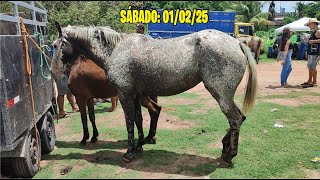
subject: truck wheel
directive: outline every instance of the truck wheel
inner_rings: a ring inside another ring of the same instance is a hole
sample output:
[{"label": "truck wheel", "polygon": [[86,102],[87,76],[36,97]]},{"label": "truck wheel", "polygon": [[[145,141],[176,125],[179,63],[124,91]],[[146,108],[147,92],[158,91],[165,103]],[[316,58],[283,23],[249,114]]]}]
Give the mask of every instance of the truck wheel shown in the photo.
[{"label": "truck wheel", "polygon": [[37,133],[37,135],[35,129],[32,129],[27,138],[27,143],[26,141],[25,146],[24,157],[15,158],[13,162],[13,167],[14,175],[17,177],[30,178],[34,176],[38,171],[38,164],[37,159],[38,157],[41,161],[41,146],[40,144],[38,149],[36,141],[36,135],[38,136],[39,143],[41,144],[39,133]]},{"label": "truck wheel", "polygon": [[42,151],[43,154],[48,154],[54,150],[55,142],[55,130],[53,118],[50,112],[47,112],[47,113],[44,118],[44,122],[42,123],[45,123],[43,127],[44,127],[40,134],[41,139]]}]

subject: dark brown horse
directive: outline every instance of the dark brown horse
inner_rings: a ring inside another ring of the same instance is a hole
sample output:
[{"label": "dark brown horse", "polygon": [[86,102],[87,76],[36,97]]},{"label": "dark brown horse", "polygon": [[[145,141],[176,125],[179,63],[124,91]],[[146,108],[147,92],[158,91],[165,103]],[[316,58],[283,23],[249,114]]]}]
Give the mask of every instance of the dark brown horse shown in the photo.
[{"label": "dark brown horse", "polygon": [[[70,90],[75,97],[80,110],[83,127],[83,138],[80,143],[82,144],[86,144],[86,142],[89,138],[89,134],[88,130],[87,121],[86,107],[88,107],[89,118],[92,124],[93,128],[93,137],[91,138],[91,142],[96,143],[98,135],[98,131],[95,123],[94,104],[94,98],[108,98],[113,97],[118,95],[115,88],[109,84],[109,81],[103,69],[97,65],[90,59],[85,58],[82,54],[72,62],[67,70],[67,74],[69,77],[68,86]],[[151,117],[151,122],[149,134],[147,138],[145,139],[145,143],[151,144],[155,144],[155,135],[158,118],[162,107],[159,106],[153,101],[148,97],[143,97],[141,100],[142,105],[147,108]]]}]

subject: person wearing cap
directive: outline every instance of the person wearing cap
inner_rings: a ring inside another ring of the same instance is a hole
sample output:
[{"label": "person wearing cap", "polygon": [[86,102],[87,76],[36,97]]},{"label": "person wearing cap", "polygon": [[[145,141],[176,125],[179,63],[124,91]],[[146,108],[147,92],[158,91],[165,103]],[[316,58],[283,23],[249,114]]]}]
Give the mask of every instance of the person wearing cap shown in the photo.
[{"label": "person wearing cap", "polygon": [[139,23],[138,25],[137,23],[136,32],[136,33],[143,34],[146,36],[153,38],[148,34],[144,34],[144,32],[145,28],[143,24]]},{"label": "person wearing cap", "polygon": [[290,29],[288,28],[284,28],[282,34],[280,42],[280,52],[278,56],[277,61],[279,61],[279,57],[282,60],[281,65],[283,66],[282,69],[280,77],[281,81],[281,87],[289,87],[287,80],[292,70],[292,65],[291,58],[293,51],[293,46],[290,39],[291,34],[292,34]]},{"label": "person wearing cap", "polygon": [[311,34],[309,39],[308,42],[307,52],[308,56],[308,61],[307,66],[309,70],[309,77],[308,81],[302,84],[304,88],[308,87],[312,87],[317,85],[317,71],[316,67],[317,63],[320,53],[320,31],[318,27],[318,26],[320,22],[315,18],[312,18],[304,25],[309,27],[311,31]]},{"label": "person wearing cap", "polygon": [[136,29],[136,33],[144,34],[144,25],[139,23],[138,25],[137,23]]}]

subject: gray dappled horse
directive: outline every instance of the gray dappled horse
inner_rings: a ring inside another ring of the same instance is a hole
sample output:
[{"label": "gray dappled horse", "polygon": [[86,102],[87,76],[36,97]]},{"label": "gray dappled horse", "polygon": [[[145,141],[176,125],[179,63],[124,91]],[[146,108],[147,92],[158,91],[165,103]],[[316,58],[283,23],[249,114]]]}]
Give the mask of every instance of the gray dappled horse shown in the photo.
[{"label": "gray dappled horse", "polygon": [[[223,140],[222,160],[231,165],[233,157],[237,156],[240,126],[246,118],[245,113],[252,108],[256,97],[257,83],[255,61],[248,47],[232,37],[222,32],[215,30],[205,30],[180,37],[169,39],[153,39],[137,33],[128,34],[124,33],[119,33],[111,29],[103,27],[95,27],[69,26],[61,29],[60,25],[56,23],[61,36],[66,40],[76,49],[82,52],[86,57],[95,61],[98,65],[103,66],[106,73],[112,84],[116,87],[121,105],[124,111],[128,135],[128,145],[127,152],[123,155],[123,159],[127,162],[133,161],[133,152],[135,151],[134,132],[134,120],[139,134],[138,146],[143,143],[144,136],[142,126],[142,121],[140,97],[143,95],[150,96],[169,96],[179,94],[192,88],[202,81],[207,89],[218,103],[221,109],[226,116],[228,120],[230,127]],[[249,70],[246,91],[243,106],[244,113],[238,108],[233,99],[237,88],[243,77],[248,64]]]}]

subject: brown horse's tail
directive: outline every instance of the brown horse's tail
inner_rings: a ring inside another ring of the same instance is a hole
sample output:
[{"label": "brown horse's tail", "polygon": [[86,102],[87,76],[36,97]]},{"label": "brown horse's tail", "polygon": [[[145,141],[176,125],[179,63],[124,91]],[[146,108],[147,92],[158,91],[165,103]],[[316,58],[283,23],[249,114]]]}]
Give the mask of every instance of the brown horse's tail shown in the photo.
[{"label": "brown horse's tail", "polygon": [[246,57],[249,69],[248,80],[247,79],[246,91],[244,100],[243,105],[243,111],[245,115],[253,106],[255,101],[257,89],[257,77],[255,60],[250,50],[245,44],[241,43],[240,42],[240,46],[242,50]]}]

